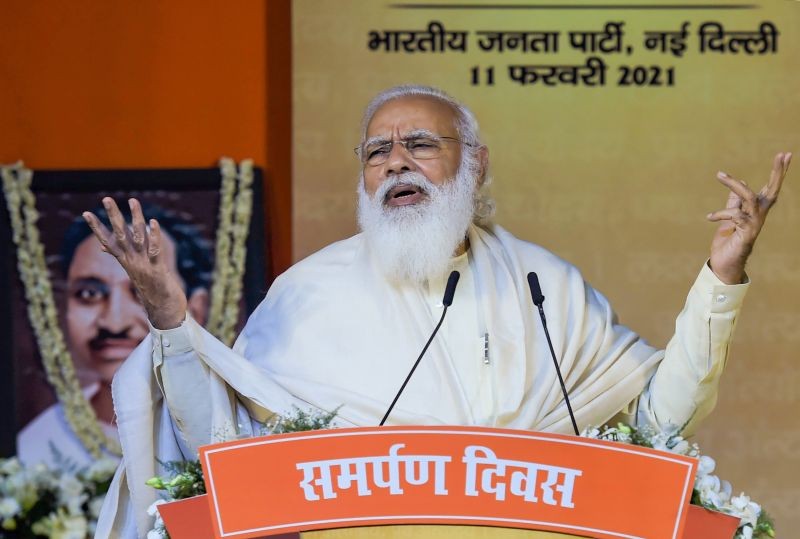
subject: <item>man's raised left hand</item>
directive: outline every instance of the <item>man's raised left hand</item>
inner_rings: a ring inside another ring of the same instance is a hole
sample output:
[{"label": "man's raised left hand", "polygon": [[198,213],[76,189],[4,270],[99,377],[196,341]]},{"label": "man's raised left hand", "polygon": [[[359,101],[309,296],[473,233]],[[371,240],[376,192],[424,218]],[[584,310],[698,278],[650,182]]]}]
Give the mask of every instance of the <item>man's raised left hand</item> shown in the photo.
[{"label": "man's raised left hand", "polygon": [[792,153],[777,153],[774,159],[768,183],[756,193],[751,190],[745,182],[732,177],[722,171],[717,174],[717,179],[731,190],[725,209],[708,214],[708,221],[721,223],[714,236],[711,247],[710,267],[720,280],[727,284],[740,284],[744,279],[745,265],[770,209],[776,201],[791,161]]}]

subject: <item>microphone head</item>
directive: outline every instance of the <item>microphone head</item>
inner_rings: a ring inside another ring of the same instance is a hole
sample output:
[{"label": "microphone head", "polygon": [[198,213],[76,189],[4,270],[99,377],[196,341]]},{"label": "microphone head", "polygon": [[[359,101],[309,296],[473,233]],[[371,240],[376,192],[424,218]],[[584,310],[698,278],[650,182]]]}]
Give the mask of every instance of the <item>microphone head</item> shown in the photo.
[{"label": "microphone head", "polygon": [[442,304],[446,307],[448,307],[452,305],[453,300],[457,284],[461,274],[457,271],[452,271],[449,275],[445,290],[444,296]]},{"label": "microphone head", "polygon": [[538,306],[542,305],[545,299],[545,297],[542,293],[537,274],[534,272],[530,272],[527,276],[529,286],[533,303]]}]

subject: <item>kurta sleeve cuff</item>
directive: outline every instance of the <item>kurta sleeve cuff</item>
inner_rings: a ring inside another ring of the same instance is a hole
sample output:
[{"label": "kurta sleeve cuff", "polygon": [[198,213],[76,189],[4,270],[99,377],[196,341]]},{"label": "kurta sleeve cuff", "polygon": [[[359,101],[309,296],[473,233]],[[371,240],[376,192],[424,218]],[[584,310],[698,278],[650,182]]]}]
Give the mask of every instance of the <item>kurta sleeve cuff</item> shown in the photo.
[{"label": "kurta sleeve cuff", "polygon": [[190,315],[187,313],[186,317],[179,327],[166,330],[157,329],[148,322],[149,330],[153,340],[154,358],[156,368],[166,358],[183,354],[192,350],[187,324]]},{"label": "kurta sleeve cuff", "polygon": [[692,288],[692,294],[702,299],[708,307],[708,312],[713,313],[735,313],[740,309],[747,291],[750,285],[749,277],[745,276],[743,284],[730,285],[723,283],[714,273],[711,269],[707,260],[703,266]]}]

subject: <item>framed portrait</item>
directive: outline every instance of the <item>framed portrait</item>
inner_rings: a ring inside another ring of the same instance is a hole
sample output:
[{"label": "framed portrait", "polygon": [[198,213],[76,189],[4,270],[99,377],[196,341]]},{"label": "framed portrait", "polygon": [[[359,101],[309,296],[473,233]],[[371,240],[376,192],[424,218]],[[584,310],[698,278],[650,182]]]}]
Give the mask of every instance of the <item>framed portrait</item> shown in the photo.
[{"label": "framed portrait", "polygon": [[[266,241],[261,169],[248,167],[247,198],[242,204],[252,204],[243,216],[250,222],[226,220],[220,203],[231,205],[230,191],[226,200],[222,169],[62,170],[34,171],[30,187],[39,216],[35,223],[52,289],[57,320],[82,393],[109,439],[115,437],[110,382],[118,367],[149,332],[147,318],[128,277],[113,256],[103,252],[80,214],[88,210],[105,219],[101,198],[112,196],[129,221],[128,198],[140,199],[146,219],[157,218],[162,231],[164,258],[180,278],[189,302],[189,313],[204,326],[211,315],[213,289],[222,256],[218,257],[220,222],[226,222],[227,230],[247,230],[246,236],[239,232],[241,245],[238,275],[242,286],[233,301],[238,320],[228,321],[236,335],[265,294],[272,276],[267,275],[269,250]],[[30,286],[42,284],[34,282],[24,284],[18,269],[19,255],[27,262],[28,256],[18,250],[11,236],[15,230],[5,198],[0,211],[0,304],[5,357],[0,365],[0,405],[4,411],[0,440],[0,456],[18,455],[25,463],[44,461],[50,465],[86,465],[86,459],[81,459],[81,436],[75,437],[59,394],[53,383],[52,363],[43,358],[29,312]]]}]

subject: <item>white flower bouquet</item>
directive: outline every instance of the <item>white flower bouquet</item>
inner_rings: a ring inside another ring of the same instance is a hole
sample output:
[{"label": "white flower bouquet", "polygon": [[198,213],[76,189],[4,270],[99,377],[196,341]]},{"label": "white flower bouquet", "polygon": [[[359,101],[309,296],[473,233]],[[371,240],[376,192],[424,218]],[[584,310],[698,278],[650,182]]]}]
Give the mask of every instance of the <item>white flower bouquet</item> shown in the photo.
[{"label": "white flower bouquet", "polygon": [[762,508],[743,493],[738,496],[732,496],[732,485],[713,474],[716,464],[713,458],[701,454],[697,443],[690,443],[680,435],[681,428],[676,428],[665,431],[657,431],[652,428],[638,428],[620,423],[617,427],[587,428],[581,435],[589,438],[612,441],[657,449],[699,459],[691,502],[692,504],[739,518],[740,522],[735,539],[763,539],[776,537],[773,522]]},{"label": "white flower bouquet", "polygon": [[51,469],[43,464],[27,467],[21,464],[17,458],[0,459],[0,536],[11,539],[23,539],[43,537],[59,539],[85,539],[93,535],[103,499],[107,491],[117,465],[113,459],[102,458],[87,468],[77,471],[67,469]]},{"label": "white flower bouquet", "polygon": [[[145,484],[151,487],[164,492],[163,497],[150,506],[148,513],[155,518],[154,528],[148,532],[147,539],[169,539],[169,535],[157,508],[161,504],[205,494],[206,490],[202,468],[198,459],[190,461],[159,462],[167,475],[150,478]],[[291,433],[332,428],[338,409],[331,412],[306,411],[296,408],[293,414],[288,416],[276,416],[274,421],[263,424],[260,435]],[[227,436],[220,436],[222,442],[226,440]]]}]

